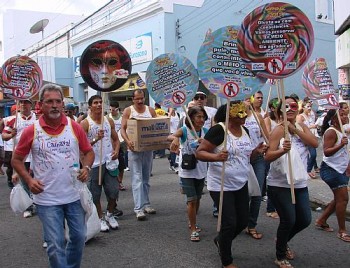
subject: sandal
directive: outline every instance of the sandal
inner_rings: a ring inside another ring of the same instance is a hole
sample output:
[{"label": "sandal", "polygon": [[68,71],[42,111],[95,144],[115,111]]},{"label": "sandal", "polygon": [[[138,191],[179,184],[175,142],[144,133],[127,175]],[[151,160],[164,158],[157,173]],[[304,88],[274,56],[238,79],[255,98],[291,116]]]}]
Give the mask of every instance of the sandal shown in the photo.
[{"label": "sandal", "polygon": [[344,232],[342,233],[338,233],[337,236],[338,238],[345,242],[350,242],[350,235]]},{"label": "sandal", "polygon": [[[196,224],[195,227],[196,225],[196,230],[195,231],[199,233],[199,232],[203,231],[202,230],[200,226]],[[191,224],[188,224],[189,229],[191,229]]]},{"label": "sandal", "polygon": [[199,233],[195,231],[191,233],[190,240],[193,242],[199,242],[200,240]]},{"label": "sandal", "polygon": [[286,254],[286,258],[289,260],[293,260],[295,257],[295,252],[291,250],[289,246],[287,244]]},{"label": "sandal", "polygon": [[125,191],[126,189],[126,187],[121,183],[119,183],[119,190],[121,191]]},{"label": "sandal", "polygon": [[277,212],[267,212],[266,214],[267,216],[272,218],[275,219],[279,219],[279,216]]},{"label": "sandal", "polygon": [[293,266],[288,262],[290,261],[283,259],[285,260],[279,260],[277,259],[273,262],[280,268],[293,268]]},{"label": "sandal", "polygon": [[315,225],[316,228],[320,230],[322,230],[328,232],[332,232],[335,230],[329,226],[330,225],[326,223],[320,224],[316,222]]},{"label": "sandal", "polygon": [[258,233],[255,228],[251,229],[247,228],[245,233],[253,238],[258,240],[262,238],[263,236],[263,234],[262,233]]}]

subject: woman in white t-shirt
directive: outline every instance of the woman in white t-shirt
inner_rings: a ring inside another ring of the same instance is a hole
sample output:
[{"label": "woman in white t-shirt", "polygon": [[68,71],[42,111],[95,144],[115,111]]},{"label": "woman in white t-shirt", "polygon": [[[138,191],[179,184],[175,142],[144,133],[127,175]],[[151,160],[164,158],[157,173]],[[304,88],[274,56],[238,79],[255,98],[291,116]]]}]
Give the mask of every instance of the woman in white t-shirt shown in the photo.
[{"label": "woman in white t-shirt", "polygon": [[[349,153],[347,148],[348,140],[347,136],[343,134],[336,114],[336,110],[329,110],[324,120],[321,131],[323,135],[323,149],[324,153],[323,160],[321,164],[320,174],[321,178],[331,189],[334,195],[334,199],[330,202],[320,217],[316,221],[316,227],[322,230],[330,232],[334,230],[326,223],[329,216],[335,212],[338,220],[338,232],[337,237],[346,242],[350,242],[350,235],[346,232],[345,217],[346,209],[348,201],[348,193],[347,189],[349,178],[346,173],[349,163]],[[343,110],[339,110],[339,114],[342,122],[344,125],[348,119],[346,114]]]},{"label": "woman in white t-shirt", "polygon": [[219,124],[212,126],[199,146],[196,153],[197,159],[209,162],[207,178],[207,187],[216,207],[219,207],[221,184],[221,175],[224,164],[225,166],[221,226],[220,232],[214,241],[218,248],[222,264],[225,268],[234,268],[231,250],[232,242],[239,233],[248,226],[249,213],[248,176],[250,173],[250,159],[262,154],[266,151],[266,145],[259,144],[257,148],[254,147],[247,130],[244,125],[247,116],[245,104],[240,101],[233,101],[230,105],[227,138],[227,147],[224,151],[225,121],[227,105],[220,106],[213,120]]},{"label": "woman in white t-shirt", "polygon": [[[311,222],[311,210],[309,204],[309,197],[307,185],[308,175],[306,171],[308,152],[308,146],[317,147],[318,143],[317,139],[306,125],[302,123],[296,123],[296,119],[298,112],[298,107],[297,100],[291,97],[286,97],[286,112],[288,127],[288,132],[289,140],[285,140],[285,131],[283,123],[276,126],[270,135],[269,140],[269,147],[265,156],[265,160],[271,162],[269,174],[267,178],[268,194],[269,198],[271,198],[274,205],[280,218],[277,234],[276,247],[276,258],[275,263],[279,268],[294,267],[288,262],[295,257],[294,252],[290,250],[287,243],[298,233],[307,227]],[[289,174],[285,164],[282,160],[289,151],[290,158],[299,164],[292,162],[294,183],[295,204],[292,204],[290,184],[288,178]],[[278,109],[278,114],[282,114],[281,109],[282,103],[280,103]]]}]

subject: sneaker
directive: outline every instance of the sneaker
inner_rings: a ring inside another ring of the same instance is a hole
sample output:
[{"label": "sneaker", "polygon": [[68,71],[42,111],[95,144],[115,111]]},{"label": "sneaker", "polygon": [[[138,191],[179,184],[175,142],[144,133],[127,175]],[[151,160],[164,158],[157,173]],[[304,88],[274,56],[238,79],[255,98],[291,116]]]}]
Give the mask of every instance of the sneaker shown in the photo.
[{"label": "sneaker", "polygon": [[268,195],[267,197],[266,195],[262,197],[262,200],[263,202],[267,202],[268,198]]},{"label": "sneaker", "polygon": [[24,218],[28,218],[33,216],[32,211],[24,211],[23,216]]},{"label": "sneaker", "polygon": [[136,216],[137,220],[141,220],[139,221],[145,220],[146,216],[142,210],[137,212],[136,211]]},{"label": "sneaker", "polygon": [[144,212],[148,214],[156,214],[156,210],[153,208],[149,206],[144,208]]},{"label": "sneaker", "polygon": [[169,170],[174,171],[175,171],[175,167],[174,166],[170,166],[169,169]]},{"label": "sneaker", "polygon": [[129,167],[127,167],[123,170],[126,171],[130,171]]},{"label": "sneaker", "polygon": [[48,244],[47,246],[47,242],[44,241],[42,245],[43,248],[47,248]]},{"label": "sneaker", "polygon": [[113,215],[118,218],[119,217],[123,216],[123,211],[118,209],[117,207],[116,207],[113,212]]},{"label": "sneaker", "polygon": [[108,232],[109,230],[109,226],[108,226],[106,221],[104,220],[106,219],[100,219],[100,231],[103,232]]},{"label": "sneaker", "polygon": [[218,218],[219,211],[217,209],[213,210],[213,214],[212,212],[213,217]]},{"label": "sneaker", "polygon": [[266,216],[270,217],[274,219],[279,219],[279,216],[277,212],[268,212],[267,211]]},{"label": "sneaker", "polygon": [[112,213],[107,212],[106,216],[105,217],[106,222],[108,222],[111,228],[114,229],[118,229],[119,227],[119,225],[117,221],[113,215]]}]

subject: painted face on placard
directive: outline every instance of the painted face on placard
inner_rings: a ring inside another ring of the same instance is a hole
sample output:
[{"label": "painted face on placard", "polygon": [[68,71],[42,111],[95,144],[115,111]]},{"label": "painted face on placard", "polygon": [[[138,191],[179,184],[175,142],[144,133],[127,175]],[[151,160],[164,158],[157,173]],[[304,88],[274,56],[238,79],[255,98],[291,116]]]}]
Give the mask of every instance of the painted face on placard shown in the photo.
[{"label": "painted face on placard", "polygon": [[86,48],[83,53],[80,60],[80,72],[83,79],[88,85],[90,87],[98,91],[107,92],[119,89],[126,82],[131,71],[131,60],[129,54],[125,48],[116,42],[108,40],[101,40],[93,43]]},{"label": "painted face on placard", "polygon": [[106,51],[104,52],[99,52],[92,56],[88,66],[91,77],[98,86],[103,89],[109,88],[115,83],[117,78],[116,71],[121,68],[121,66],[118,54],[114,51]]}]

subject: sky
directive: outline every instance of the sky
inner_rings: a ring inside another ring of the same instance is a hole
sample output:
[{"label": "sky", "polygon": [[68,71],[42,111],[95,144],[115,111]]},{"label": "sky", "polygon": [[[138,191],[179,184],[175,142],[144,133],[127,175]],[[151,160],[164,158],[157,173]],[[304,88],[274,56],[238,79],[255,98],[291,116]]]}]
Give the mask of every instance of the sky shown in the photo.
[{"label": "sky", "polygon": [[108,0],[0,0],[0,14],[5,9],[12,9],[29,10],[45,12],[63,13],[67,14],[76,15],[89,15],[110,1]]}]

